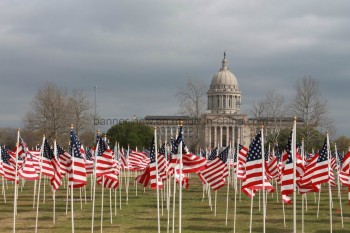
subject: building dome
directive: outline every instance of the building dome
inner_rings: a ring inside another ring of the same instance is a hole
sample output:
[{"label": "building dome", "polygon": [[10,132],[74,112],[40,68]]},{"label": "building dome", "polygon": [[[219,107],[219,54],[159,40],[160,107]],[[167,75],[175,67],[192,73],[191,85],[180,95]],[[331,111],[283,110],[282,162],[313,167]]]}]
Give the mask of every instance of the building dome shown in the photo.
[{"label": "building dome", "polygon": [[207,108],[209,113],[218,114],[240,114],[241,97],[241,93],[239,89],[237,80],[233,73],[229,70],[227,66],[226,53],[224,53],[224,57],[222,61],[222,66],[219,72],[218,72],[213,76],[208,94],[208,106]]},{"label": "building dome", "polygon": [[231,89],[235,90],[238,89],[238,85],[237,80],[233,73],[229,70],[227,66],[227,61],[225,53],[222,62],[222,67],[219,72],[216,73],[213,77],[211,83],[211,89]]}]

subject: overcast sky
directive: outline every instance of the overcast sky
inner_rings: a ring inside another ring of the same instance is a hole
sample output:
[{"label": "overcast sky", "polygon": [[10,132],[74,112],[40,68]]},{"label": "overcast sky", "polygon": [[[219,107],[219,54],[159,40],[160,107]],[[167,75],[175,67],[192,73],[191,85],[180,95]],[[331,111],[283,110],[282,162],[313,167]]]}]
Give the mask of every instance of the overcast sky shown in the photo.
[{"label": "overcast sky", "polygon": [[81,1],[63,0],[57,1],[37,0],[24,1],[14,0],[2,0],[0,4],[0,102],[1,106],[0,127],[21,127],[23,117],[30,108],[30,104],[40,86],[49,80],[68,90],[83,89],[94,102],[94,85],[98,86],[97,95],[98,111],[103,118],[131,118],[135,113],[138,118],[147,115],[168,115],[177,113],[178,105],[175,95],[177,88],[182,85],[190,78],[200,79],[209,86],[213,75],[220,69],[224,51],[226,50],[229,68],[236,75],[242,94],[243,109],[247,110],[253,102],[264,96],[268,89],[273,89],[282,94],[289,100],[294,96],[293,86],[296,80],[309,75],[319,81],[323,97],[327,99],[331,116],[336,122],[338,135],[350,136],[349,109],[350,67],[350,1],[306,1],[302,0],[288,1],[271,0],[267,1],[197,0],[158,1],[146,0]]}]

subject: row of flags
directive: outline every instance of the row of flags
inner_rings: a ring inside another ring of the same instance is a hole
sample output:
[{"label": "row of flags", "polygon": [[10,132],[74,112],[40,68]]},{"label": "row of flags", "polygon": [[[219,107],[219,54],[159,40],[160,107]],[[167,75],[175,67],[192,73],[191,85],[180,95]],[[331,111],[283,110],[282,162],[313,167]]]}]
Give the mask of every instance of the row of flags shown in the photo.
[{"label": "row of flags", "polygon": [[[293,148],[292,131],[288,139],[287,145],[282,154],[275,148],[271,151],[265,150],[263,136],[261,132],[257,134],[248,147],[238,144],[232,148],[228,146],[220,152],[218,148],[206,152],[201,151],[201,157],[190,153],[183,140],[183,131],[180,125],[178,137],[171,141],[171,150],[163,143],[160,149],[156,151],[156,140],[153,138],[150,148],[144,151],[120,149],[117,145],[112,151],[106,139],[101,136],[97,136],[96,145],[93,149],[84,149],[72,128],[70,134],[70,146],[67,152],[58,145],[50,146],[47,140],[43,140],[40,151],[30,151],[23,139],[19,137],[19,144],[13,151],[1,146],[0,175],[11,181],[22,179],[27,180],[38,180],[40,173],[50,178],[53,190],[59,189],[63,176],[68,176],[70,186],[77,189],[87,184],[87,174],[95,174],[97,183],[107,188],[116,188],[119,184],[119,176],[121,169],[133,171],[140,171],[140,175],[135,178],[138,183],[154,189],[163,187],[163,183],[166,179],[173,178],[185,188],[189,185],[188,173],[197,173],[202,182],[210,186],[213,190],[217,190],[224,186],[232,168],[233,174],[238,180],[242,180],[242,191],[250,197],[254,197],[255,191],[264,189],[273,192],[275,188],[271,185],[270,180],[276,180],[281,187],[281,195],[285,203],[291,203],[290,195],[294,192],[294,178],[300,193],[313,192],[319,191],[320,185],[328,182],[335,187],[334,169],[336,171],[343,185],[350,187],[350,151],[342,157],[338,155],[331,156],[329,142],[326,137],[324,144],[319,153],[303,155],[299,148]],[[295,150],[295,159],[292,155]]]}]

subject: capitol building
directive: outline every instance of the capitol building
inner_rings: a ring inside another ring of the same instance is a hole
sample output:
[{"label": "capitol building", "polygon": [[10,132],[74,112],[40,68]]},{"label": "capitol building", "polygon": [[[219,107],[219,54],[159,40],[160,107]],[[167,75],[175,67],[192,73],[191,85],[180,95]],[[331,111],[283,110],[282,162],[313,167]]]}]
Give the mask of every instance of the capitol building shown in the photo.
[{"label": "capitol building", "polygon": [[[193,151],[198,152],[198,148],[217,147],[225,147],[229,145],[235,145],[237,141],[245,146],[249,146],[251,140],[260,129],[264,125],[264,134],[274,134],[279,130],[285,128],[292,129],[292,119],[281,117],[277,119],[272,117],[249,118],[246,114],[241,112],[242,94],[239,87],[237,79],[234,74],[230,71],[226,54],[225,52],[221,66],[211,80],[210,87],[207,93],[207,112],[201,115],[200,119],[193,119],[188,116],[147,116],[143,119],[146,124],[157,127],[157,134],[162,142],[169,142],[171,138],[175,138],[177,133],[178,125],[183,121],[184,139],[185,143],[190,146]],[[302,120],[297,119],[297,125],[303,124]]]},{"label": "capitol building", "polygon": [[157,134],[164,143],[165,140],[169,141],[171,137],[176,137],[176,130],[179,123],[183,121],[184,138],[185,142],[189,142],[193,139],[197,127],[199,127],[199,145],[201,148],[210,147],[227,147],[230,143],[234,144],[238,139],[240,143],[247,145],[250,143],[252,127],[248,124],[249,120],[246,114],[241,112],[241,98],[242,98],[237,79],[228,66],[228,61],[225,52],[220,69],[213,77],[211,81],[210,87],[207,93],[207,110],[205,114],[203,114],[199,120],[194,120],[187,116],[146,116],[144,120],[148,125],[157,126]]}]

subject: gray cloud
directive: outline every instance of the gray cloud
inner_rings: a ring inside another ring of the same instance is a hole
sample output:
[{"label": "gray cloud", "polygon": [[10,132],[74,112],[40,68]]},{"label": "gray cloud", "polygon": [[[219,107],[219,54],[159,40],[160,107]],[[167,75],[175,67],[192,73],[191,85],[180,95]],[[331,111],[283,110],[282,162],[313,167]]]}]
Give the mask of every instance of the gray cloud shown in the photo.
[{"label": "gray cloud", "polygon": [[98,85],[98,111],[108,117],[129,117],[135,114],[140,117],[153,114],[172,114],[177,112],[177,102],[174,96],[178,86],[184,85],[187,79],[191,77],[200,79],[209,85],[212,77],[220,69],[223,50],[227,50],[230,69],[236,76],[243,93],[244,109],[248,109],[251,103],[264,95],[268,89],[275,89],[290,99],[294,95],[292,87],[296,79],[309,75],[319,80],[323,95],[328,101],[332,116],[336,122],[339,134],[349,134],[346,88],[349,84],[349,55],[350,17],[347,11],[350,4],[346,1],[334,1],[330,4],[321,4],[317,1],[225,1],[178,1],[170,3],[162,1],[39,1],[6,1],[1,3],[2,13],[0,17],[0,87],[2,111],[0,118],[0,126],[16,126],[21,124],[22,117],[30,108],[30,102],[43,82],[50,80],[69,90],[77,88],[85,90],[93,101],[94,94],[93,86]]}]

